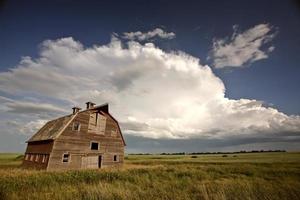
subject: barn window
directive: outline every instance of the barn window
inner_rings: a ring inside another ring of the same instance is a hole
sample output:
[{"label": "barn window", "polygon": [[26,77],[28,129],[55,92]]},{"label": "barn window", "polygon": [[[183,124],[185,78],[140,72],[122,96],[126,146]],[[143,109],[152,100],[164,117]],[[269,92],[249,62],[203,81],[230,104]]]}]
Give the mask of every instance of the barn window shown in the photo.
[{"label": "barn window", "polygon": [[78,131],[80,130],[80,123],[78,122],[74,122],[73,125],[73,130]]},{"label": "barn window", "polygon": [[112,129],[111,131],[111,135],[112,137],[116,137],[117,135],[117,130],[116,129]]},{"label": "barn window", "polygon": [[45,163],[47,158],[47,155],[42,155],[42,163]]},{"label": "barn window", "polygon": [[30,154],[30,161],[33,161],[34,159],[34,155],[32,154]]},{"label": "barn window", "polygon": [[97,142],[91,142],[91,150],[99,150],[99,143]]},{"label": "barn window", "polygon": [[69,157],[71,156],[67,153],[63,154],[63,162],[65,163],[69,162]]},{"label": "barn window", "polygon": [[106,117],[98,113],[97,122],[97,132],[95,133],[100,134],[104,135],[105,134],[106,124]]},{"label": "barn window", "polygon": [[97,134],[103,135],[105,134],[106,122],[106,117],[99,113],[91,113],[88,127],[88,132],[91,132]]},{"label": "barn window", "polygon": [[35,157],[35,162],[38,162],[39,158],[39,154],[38,153]]},{"label": "barn window", "polygon": [[118,161],[118,155],[114,155],[114,158],[113,159],[115,162]]}]

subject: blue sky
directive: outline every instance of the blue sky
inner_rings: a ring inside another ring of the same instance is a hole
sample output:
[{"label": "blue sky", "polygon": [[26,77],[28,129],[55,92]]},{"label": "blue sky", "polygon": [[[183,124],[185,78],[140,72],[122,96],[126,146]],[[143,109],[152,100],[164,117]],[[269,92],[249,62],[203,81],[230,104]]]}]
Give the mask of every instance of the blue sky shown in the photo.
[{"label": "blue sky", "polygon": [[[19,75],[11,70],[25,68],[26,74],[52,73],[52,66],[58,65],[61,74],[70,77],[93,78],[89,70],[94,70],[94,63],[84,62],[76,68],[68,68],[73,55],[66,52],[75,48],[77,53],[90,49],[92,51],[95,45],[99,47],[116,44],[112,42],[112,34],[117,34],[117,41],[122,43],[123,53],[131,53],[135,50],[126,47],[130,42],[135,42],[139,44],[138,48],[142,51],[147,43],[153,43],[156,54],[137,54],[143,58],[154,59],[163,52],[168,59],[162,65],[173,61],[173,51],[179,58],[174,58],[177,62],[192,63],[191,59],[199,59],[200,74],[193,84],[202,84],[215,93],[209,94],[201,87],[192,87],[188,93],[179,90],[178,95],[187,95],[188,99],[174,100],[174,104],[189,108],[199,106],[199,113],[182,113],[202,121],[196,125],[185,118],[178,118],[177,113],[171,116],[158,110],[155,116],[148,109],[142,110],[145,106],[155,105],[150,96],[139,94],[141,98],[135,99],[129,95],[135,89],[141,89],[138,83],[155,94],[161,94],[140,80],[149,81],[156,83],[163,83],[149,75],[140,75],[149,70],[146,62],[110,57],[110,62],[105,64],[114,67],[114,61],[129,68],[111,70],[114,74],[123,73],[121,78],[113,77],[107,86],[90,83],[90,87],[99,93],[117,88],[115,92],[106,96],[91,97],[97,104],[106,101],[112,104],[112,112],[123,124],[125,137],[128,141],[128,152],[154,151],[158,149],[165,151],[239,150],[246,148],[286,148],[297,149],[299,137],[300,94],[298,90],[300,83],[300,58],[297,54],[300,50],[300,10],[298,1],[187,1],[183,2],[163,1],[115,1],[64,1],[36,1],[0,1],[0,84],[1,105],[0,116],[1,121],[0,151],[22,151],[25,146],[24,142],[44,121],[67,113],[68,108],[74,104],[81,105],[90,97],[77,97],[85,85],[74,85],[70,87],[61,83],[42,85],[45,81],[40,77]],[[228,114],[233,112],[245,114],[240,116],[240,127],[230,122],[224,122],[224,126],[206,125],[221,122],[213,117],[218,108],[213,109],[215,103],[212,94],[225,95],[218,103],[230,100],[237,100],[226,102],[223,108],[232,106],[233,111],[224,110],[223,116],[238,122],[239,118],[235,118]],[[144,40],[125,37],[128,32],[154,33],[159,28],[164,34],[173,33],[174,37],[163,37],[157,34]],[[170,91],[169,95],[160,98],[176,98],[171,87],[181,87],[177,84],[182,77],[163,70],[170,78],[168,88],[162,88]],[[126,94],[128,109],[124,108],[122,103],[118,103],[124,91],[120,90],[122,84],[130,84],[130,90]],[[232,63],[235,57],[240,61],[234,66],[222,66],[227,62]],[[193,99],[200,97],[203,91],[202,98],[213,99],[209,102],[200,100],[195,103]],[[213,49],[217,41],[226,43],[227,49],[223,46]],[[251,37],[265,41],[256,47]],[[243,107],[252,104],[260,108],[251,107],[251,112],[255,110],[255,115]],[[223,55],[222,64],[216,64],[218,53]],[[145,69],[141,72],[131,67],[137,64]],[[270,110],[264,111],[269,107],[285,115],[277,114]],[[160,129],[161,125],[157,121],[170,126],[165,129]],[[209,65],[210,73],[203,70],[205,65]],[[54,87],[66,89],[56,93]],[[256,127],[255,120],[265,122]],[[48,63],[37,60],[42,58],[48,58]],[[123,70],[132,72],[125,77]],[[244,39],[241,45],[238,35]],[[181,52],[192,57],[187,59]],[[211,122],[204,123],[207,116]],[[182,126],[191,131],[182,131]],[[105,65],[97,59],[99,66]],[[159,64],[158,60],[153,60],[153,64]],[[32,84],[28,81],[28,77],[32,77]],[[174,107],[165,110],[173,112]],[[271,121],[279,118],[285,118],[278,121]],[[57,45],[64,49],[58,51]],[[142,130],[141,124],[148,128]],[[137,141],[145,145],[136,145]],[[254,29],[254,35],[249,33]],[[169,145],[173,148],[163,148]],[[91,66],[84,67],[84,63]],[[196,96],[193,92],[200,92]],[[36,108],[36,104],[43,105]],[[61,56],[60,60],[54,59]],[[218,77],[222,84],[218,83]],[[260,36],[258,30],[262,31]]]}]

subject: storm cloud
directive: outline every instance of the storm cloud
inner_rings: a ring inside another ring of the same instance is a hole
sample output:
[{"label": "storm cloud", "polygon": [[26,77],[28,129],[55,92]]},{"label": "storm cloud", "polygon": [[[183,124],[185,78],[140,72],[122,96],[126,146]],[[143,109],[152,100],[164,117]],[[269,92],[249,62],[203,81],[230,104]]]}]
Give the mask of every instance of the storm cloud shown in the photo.
[{"label": "storm cloud", "polygon": [[[300,130],[300,116],[287,115],[274,108],[265,106],[263,102],[252,99],[230,99],[225,97],[226,89],[222,80],[213,73],[210,66],[201,64],[199,59],[181,51],[166,52],[152,43],[141,44],[135,41],[130,41],[125,44],[119,39],[114,36],[109,44],[86,47],[79,42],[70,37],[53,40],[47,40],[42,43],[38,58],[24,57],[17,66],[5,72],[0,72],[0,91],[12,98],[16,95],[31,96],[55,99],[51,104],[41,104],[36,108],[33,103],[8,102],[3,106],[10,112],[39,112],[44,111],[53,112],[62,111],[62,107],[81,105],[87,101],[93,101],[99,104],[106,102],[110,103],[112,114],[120,121],[123,131],[126,135],[157,139],[224,139],[236,137],[240,138],[252,136],[256,138],[260,135],[276,137],[282,139],[286,133],[295,133],[297,138]],[[49,118],[34,118],[38,123]],[[33,123],[34,119],[30,119],[26,124]],[[64,101],[64,105],[57,103]]]}]

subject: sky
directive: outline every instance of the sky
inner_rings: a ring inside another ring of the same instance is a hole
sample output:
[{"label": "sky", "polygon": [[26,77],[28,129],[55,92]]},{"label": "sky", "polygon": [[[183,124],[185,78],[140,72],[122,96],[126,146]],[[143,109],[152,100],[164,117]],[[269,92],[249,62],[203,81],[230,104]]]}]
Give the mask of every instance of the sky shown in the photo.
[{"label": "sky", "polygon": [[0,152],[23,152],[26,147],[25,141],[49,120],[71,113],[73,105],[85,108],[85,102],[92,101],[98,104],[109,103],[111,113],[119,122],[127,144],[126,153],[140,153],[226,151],[282,149],[292,151],[300,150],[300,66],[300,5],[299,1],[235,1],[108,1],[73,1],[69,0],[39,1],[6,1],[0,0]]}]

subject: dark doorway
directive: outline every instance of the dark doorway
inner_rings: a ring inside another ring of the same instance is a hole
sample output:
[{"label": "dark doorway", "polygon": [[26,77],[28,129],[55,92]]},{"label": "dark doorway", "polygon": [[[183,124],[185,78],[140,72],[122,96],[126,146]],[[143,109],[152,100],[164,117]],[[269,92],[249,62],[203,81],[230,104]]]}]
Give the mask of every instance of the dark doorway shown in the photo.
[{"label": "dark doorway", "polygon": [[98,168],[101,168],[102,162],[102,155],[99,155],[98,160]]}]

